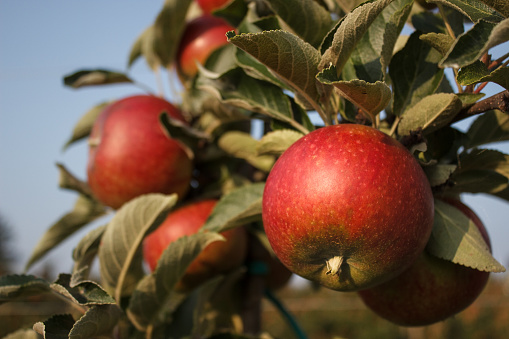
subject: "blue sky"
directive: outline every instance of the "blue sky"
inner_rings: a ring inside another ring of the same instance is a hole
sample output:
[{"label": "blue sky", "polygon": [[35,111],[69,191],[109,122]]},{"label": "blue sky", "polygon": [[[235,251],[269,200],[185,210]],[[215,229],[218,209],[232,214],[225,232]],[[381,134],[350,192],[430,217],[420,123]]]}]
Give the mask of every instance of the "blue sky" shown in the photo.
[{"label": "blue sky", "polygon": [[[141,92],[138,88],[131,85],[119,85],[73,90],[63,86],[62,77],[81,68],[107,68],[122,71],[126,69],[127,58],[131,45],[140,33],[152,23],[163,2],[159,1],[35,1],[1,0],[0,5],[0,212],[12,228],[12,239],[11,246],[18,258],[15,269],[20,272],[37,241],[49,226],[74,205],[76,194],[58,188],[58,173],[55,163],[62,162],[78,177],[85,179],[87,150],[85,141],[71,147],[63,153],[62,148],[76,122],[91,107],[103,101],[122,97]],[[465,200],[479,215],[487,227],[492,239],[495,257],[507,267],[509,263],[509,228],[507,224],[509,205],[503,201],[483,196],[466,195]],[[54,263],[56,272],[69,272],[72,266],[71,253],[78,240],[99,222],[91,225],[68,240],[52,252],[30,272],[36,272],[48,262]],[[155,89],[156,83],[154,76],[147,68],[144,61],[139,60],[129,72],[133,78]],[[508,143],[496,146],[509,154]],[[502,91],[500,87],[495,86],[491,89],[496,92]],[[501,47],[508,52],[508,44]]]}]

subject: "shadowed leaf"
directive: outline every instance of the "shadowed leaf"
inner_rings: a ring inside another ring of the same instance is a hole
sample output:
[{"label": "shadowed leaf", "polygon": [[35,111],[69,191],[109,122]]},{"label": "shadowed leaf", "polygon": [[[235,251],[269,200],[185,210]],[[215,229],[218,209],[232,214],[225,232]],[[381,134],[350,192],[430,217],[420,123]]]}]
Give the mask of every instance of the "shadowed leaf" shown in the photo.
[{"label": "shadowed leaf", "polygon": [[28,270],[33,264],[41,259],[45,255],[70,236],[94,220],[104,215],[106,211],[103,205],[94,200],[84,196],[80,195],[77,200],[72,211],[63,216],[46,231],[33,250],[24,270]]},{"label": "shadowed leaf", "polygon": [[433,229],[427,249],[431,254],[438,257],[452,262],[479,270],[489,272],[504,272],[505,268],[497,261],[493,258],[488,247],[476,225],[463,212],[452,206],[439,200],[435,200],[435,219]]},{"label": "shadowed leaf", "polygon": [[110,102],[104,102],[95,106],[85,113],[80,119],[74,127],[71,136],[68,140],[63,147],[64,152],[71,144],[88,137],[97,118],[103,110]]},{"label": "shadowed leaf", "polygon": [[128,317],[139,330],[144,330],[151,324],[157,323],[157,318],[159,313],[164,310],[166,314],[165,318],[166,322],[171,318],[171,314],[184,299],[186,295],[174,291],[174,287],[184,274],[189,265],[207,245],[214,241],[221,241],[225,238],[216,233],[210,232],[202,232],[189,236],[185,236],[172,243],[164,250],[159,259],[156,269],[151,274],[144,277],[137,285],[132,294],[127,311]]},{"label": "shadowed leaf", "polygon": [[145,235],[160,224],[177,201],[177,195],[168,196],[161,194],[147,194],[138,197],[126,203],[117,211],[104,232],[98,254],[99,259],[102,282],[108,292],[112,293],[116,288],[115,297],[118,301],[121,295],[127,295],[134,289],[136,284],[144,275],[140,245]]},{"label": "shadowed leaf", "polygon": [[477,118],[472,124],[467,132],[468,140],[466,147],[471,148],[489,143],[505,141],[509,140],[509,115],[498,110],[494,110],[485,113]]}]

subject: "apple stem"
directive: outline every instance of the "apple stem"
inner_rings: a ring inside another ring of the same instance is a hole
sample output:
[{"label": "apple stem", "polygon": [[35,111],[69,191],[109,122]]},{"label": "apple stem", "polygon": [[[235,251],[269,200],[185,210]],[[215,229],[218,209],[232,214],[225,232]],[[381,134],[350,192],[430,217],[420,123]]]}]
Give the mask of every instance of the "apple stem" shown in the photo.
[{"label": "apple stem", "polygon": [[344,260],[345,259],[341,256],[336,256],[326,261],[327,269],[326,275],[327,274],[333,275],[336,274],[340,275],[341,271],[341,267]]}]

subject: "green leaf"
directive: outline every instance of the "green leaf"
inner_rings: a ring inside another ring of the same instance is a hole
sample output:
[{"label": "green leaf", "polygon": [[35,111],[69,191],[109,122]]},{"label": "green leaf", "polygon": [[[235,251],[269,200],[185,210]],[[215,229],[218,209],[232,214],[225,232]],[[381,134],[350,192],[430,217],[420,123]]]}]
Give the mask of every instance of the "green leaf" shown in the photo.
[{"label": "green leaf", "polygon": [[243,159],[255,167],[265,172],[269,172],[275,161],[274,156],[268,155],[258,155],[256,149],[258,142],[248,133],[237,131],[231,131],[223,134],[218,141],[219,147],[227,153],[235,157]]},{"label": "green leaf", "polygon": [[211,338],[220,328],[221,331],[242,332],[242,327],[237,320],[239,316],[241,305],[238,299],[242,297],[239,293],[239,284],[246,275],[246,268],[242,267],[227,275],[218,277],[201,286],[198,294],[193,316],[193,325],[192,338]]},{"label": "green leaf", "polygon": [[135,41],[131,48],[130,53],[128,59],[128,68],[130,68],[139,57],[143,56],[146,62],[150,69],[154,70],[158,68],[161,64],[161,63],[155,52],[153,46],[155,43],[155,29],[153,24],[145,29]]},{"label": "green leaf", "polygon": [[74,263],[71,282],[72,286],[88,278],[92,262],[96,257],[102,237],[106,228],[106,224],[93,230],[83,237],[74,249],[72,255]]},{"label": "green leaf", "polygon": [[441,82],[443,77],[443,70],[439,68],[437,64],[440,59],[440,54],[426,43],[419,39],[420,33],[415,31],[408,40],[404,48],[395,54],[390,63],[389,72],[392,81],[394,98],[392,109],[394,115],[399,116],[405,111],[409,109],[422,99],[427,96],[435,93]]},{"label": "green leaf", "polygon": [[427,43],[439,52],[442,56],[446,55],[455,41],[450,35],[442,33],[431,33],[423,34],[418,37]]},{"label": "green leaf", "polygon": [[126,74],[118,72],[102,69],[95,69],[93,70],[81,70],[69,75],[64,76],[64,85],[74,88],[79,88],[89,86],[102,85],[106,85],[118,83],[134,83]]},{"label": "green leaf", "polygon": [[461,101],[464,108],[468,106],[472,105],[484,97],[486,95],[483,93],[468,93],[464,92],[462,93],[457,93],[457,95]]},{"label": "green leaf", "polygon": [[80,195],[77,200],[72,211],[69,212],[64,215],[46,231],[33,250],[24,270],[28,270],[32,265],[38,261],[45,255],[70,236],[97,218],[105,214],[105,209],[103,205],[94,200],[84,196]]},{"label": "green leaf", "polygon": [[495,142],[505,141],[509,140],[509,115],[498,110],[494,110],[485,113],[477,118],[472,124],[467,132],[468,141],[465,147],[470,148]]},{"label": "green leaf", "polygon": [[446,260],[475,269],[488,272],[504,272],[505,268],[497,261],[492,256],[488,246],[484,240],[477,226],[462,212],[455,207],[439,200],[435,200],[435,213],[434,224],[431,236],[426,249],[433,255]]},{"label": "green leaf", "polygon": [[50,339],[69,339],[69,334],[75,322],[71,314],[63,314],[61,315],[55,315],[51,317],[43,322],[37,322],[33,327],[34,330],[45,338]]},{"label": "green leaf", "polygon": [[290,146],[296,141],[301,138],[304,134],[293,130],[285,129],[273,131],[267,133],[261,138],[256,147],[257,154],[262,155],[262,154],[279,156]]},{"label": "green leaf", "polygon": [[319,52],[311,45],[292,33],[280,30],[251,33],[236,35],[232,32],[228,32],[227,36],[230,42],[251,55],[268,68],[289,85],[295,92],[303,97],[309,103],[317,102],[320,97],[315,76],[318,71],[317,67],[320,57]]},{"label": "green leaf", "polygon": [[367,1],[350,12],[340,21],[339,26],[336,31],[331,45],[324,53],[320,60],[319,69],[322,69],[334,65],[339,76],[357,44],[361,39],[373,22],[380,14],[393,0],[376,0],[372,1]]},{"label": "green leaf", "polygon": [[458,173],[465,172],[472,170],[491,170],[509,178],[509,155],[508,155],[496,150],[484,149],[474,149],[469,152],[465,152],[461,153],[459,158]]},{"label": "green leaf", "polygon": [[118,301],[120,296],[130,294],[137,283],[144,275],[142,264],[142,252],[140,246],[145,235],[159,225],[165,218],[169,211],[175,204],[177,200],[177,195],[148,194],[137,197],[123,205],[116,213],[108,225],[102,237],[102,242],[98,253],[102,283],[110,294],[115,289],[115,297]]},{"label": "green leaf", "polygon": [[[494,3],[500,0],[484,0],[480,1],[476,0],[429,0],[430,3],[434,3],[441,4],[451,7],[456,10],[460,12],[469,18],[474,23],[478,22],[482,20],[493,22],[498,22],[504,19],[503,15],[487,5],[489,1],[490,2]],[[505,0],[501,0],[503,3]]]},{"label": "green leaf", "polygon": [[97,118],[104,109],[110,102],[104,102],[95,106],[88,111],[82,116],[74,127],[71,136],[68,140],[63,147],[64,152],[71,144],[88,137]]},{"label": "green leaf", "polygon": [[343,74],[343,80],[349,80],[360,79],[372,83],[385,79],[388,66],[393,55],[393,51],[398,38],[412,8],[413,0],[395,0],[386,7],[376,18],[357,44],[353,51],[349,61],[355,69],[356,77],[347,77]]},{"label": "green leaf", "polygon": [[430,166],[425,166],[424,171],[432,188],[445,184],[450,178],[452,173],[456,170],[457,166],[448,164],[437,164]]},{"label": "green leaf", "polygon": [[347,99],[358,107],[362,109],[365,114],[370,117],[371,121],[375,121],[375,116],[379,114],[389,103],[392,97],[392,93],[389,87],[385,82],[377,81],[374,83],[369,83],[363,80],[358,80],[342,81],[337,79],[337,73],[334,66],[329,67],[317,75],[317,77],[322,83],[333,85],[339,94],[343,97]]},{"label": "green leaf", "polygon": [[402,136],[407,135],[412,131],[415,131],[421,128],[424,134],[430,133],[448,125],[460,110],[461,110],[462,106],[461,100],[455,94],[439,93],[425,97],[407,111],[405,111],[401,117],[401,121],[398,127],[398,134]]},{"label": "green leaf", "polygon": [[480,61],[477,61],[472,64],[462,68],[459,72],[457,78],[458,82],[462,85],[471,85],[483,82],[493,82],[498,84],[506,89],[509,89],[509,67],[502,67],[498,68],[492,72],[489,71],[484,63]]},{"label": "green leaf", "polygon": [[174,62],[178,46],[178,43],[185,28],[188,9],[192,1],[193,0],[165,0],[163,7],[157,16],[153,25],[153,31],[154,38],[152,48],[163,66],[167,68],[171,67]]},{"label": "green leaf", "polygon": [[505,0],[481,0],[483,3],[494,9],[506,17],[509,17],[509,3]]},{"label": "green leaf", "polygon": [[294,108],[290,97],[283,92],[280,87],[248,76],[240,70],[236,69],[228,72],[216,78],[210,77],[207,82],[203,82],[199,85],[203,90],[216,91],[223,102],[244,109],[262,114],[289,124],[296,129],[306,134],[310,131],[295,119],[294,114]]},{"label": "green leaf", "polygon": [[22,297],[41,294],[51,291],[50,287],[50,283],[43,279],[30,275],[4,275],[0,277],[0,304]]},{"label": "green leaf", "polygon": [[206,223],[202,226],[202,230],[207,231],[211,231],[220,233],[235,227],[261,218],[261,213],[262,199],[264,187],[264,183],[256,183],[244,186],[236,189],[227,194],[223,195],[214,208]]},{"label": "green leaf", "polygon": [[85,306],[102,305],[111,305],[115,304],[115,300],[100,286],[96,282],[90,281],[84,281],[80,282],[75,285],[71,285],[71,275],[67,274],[60,274],[55,282],[50,285],[51,289],[55,292],[65,297],[73,302],[73,303]]},{"label": "green leaf", "polygon": [[117,305],[99,305],[89,308],[85,313],[85,314],[78,319],[69,333],[69,339],[94,338],[102,336],[110,337],[114,328],[118,325],[118,322],[122,313]]},{"label": "green leaf", "polygon": [[494,195],[496,196],[509,187],[507,177],[492,170],[476,169],[471,170],[454,173],[451,179],[454,185],[454,186],[448,190],[457,193],[482,193]]},{"label": "green leaf", "polygon": [[132,294],[127,311],[128,317],[138,329],[143,331],[151,324],[157,323],[159,313],[164,310],[169,313],[164,317],[167,322],[171,314],[187,295],[180,294],[174,291],[174,288],[184,274],[189,265],[201,252],[210,242],[225,240],[222,236],[217,233],[209,232],[201,232],[190,236],[185,236],[170,244],[163,252],[159,260],[156,268],[151,274],[144,277],[138,284]]},{"label": "green leaf", "polygon": [[291,31],[313,46],[318,47],[325,36],[333,26],[332,18],[329,12],[323,7],[313,0],[267,0],[268,5],[282,21],[281,26],[286,30]]},{"label": "green leaf", "polygon": [[473,63],[478,60],[485,53],[491,48],[509,40],[509,19],[506,19],[497,24],[481,21],[477,23],[468,31],[458,37],[448,53],[440,62],[440,67],[449,67],[460,68]]}]

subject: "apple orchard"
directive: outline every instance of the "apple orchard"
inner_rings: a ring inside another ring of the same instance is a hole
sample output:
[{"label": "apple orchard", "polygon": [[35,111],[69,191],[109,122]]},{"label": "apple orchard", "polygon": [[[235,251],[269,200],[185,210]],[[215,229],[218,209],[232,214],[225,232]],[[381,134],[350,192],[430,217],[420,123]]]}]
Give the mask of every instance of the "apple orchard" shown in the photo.
[{"label": "apple orchard", "polygon": [[[133,39],[127,69],[137,62],[146,62],[155,73],[155,90],[139,87],[129,74],[105,69],[81,69],[64,77],[64,84],[74,89],[130,82],[139,93],[109,102],[94,103],[76,124],[66,147],[78,142],[88,142],[87,178],[77,178],[60,163],[60,188],[76,192],[76,205],[51,225],[33,250],[25,271],[73,234],[107,214],[112,217],[105,225],[92,228],[76,245],[72,254],[75,266],[52,282],[28,273],[0,276],[1,303],[50,293],[70,307],[13,334],[11,338],[110,338],[273,338],[261,324],[260,305],[263,298],[271,299],[300,339],[307,336],[274,293],[295,274],[326,290],[356,294],[375,315],[402,327],[425,326],[446,320],[469,307],[482,292],[490,276],[506,269],[491,255],[490,228],[462,200],[462,193],[488,194],[509,202],[509,155],[490,148],[490,144],[509,140],[509,54],[493,55],[491,49],[509,40],[509,3],[495,0],[221,0],[166,0],[152,25]],[[171,99],[162,95],[162,82],[168,81],[175,92]],[[497,84],[499,92],[488,97],[483,91],[488,83]],[[474,117],[468,130],[460,132],[455,123]],[[163,79],[161,69],[175,76]],[[97,265],[99,276],[91,274],[93,265]]]}]

